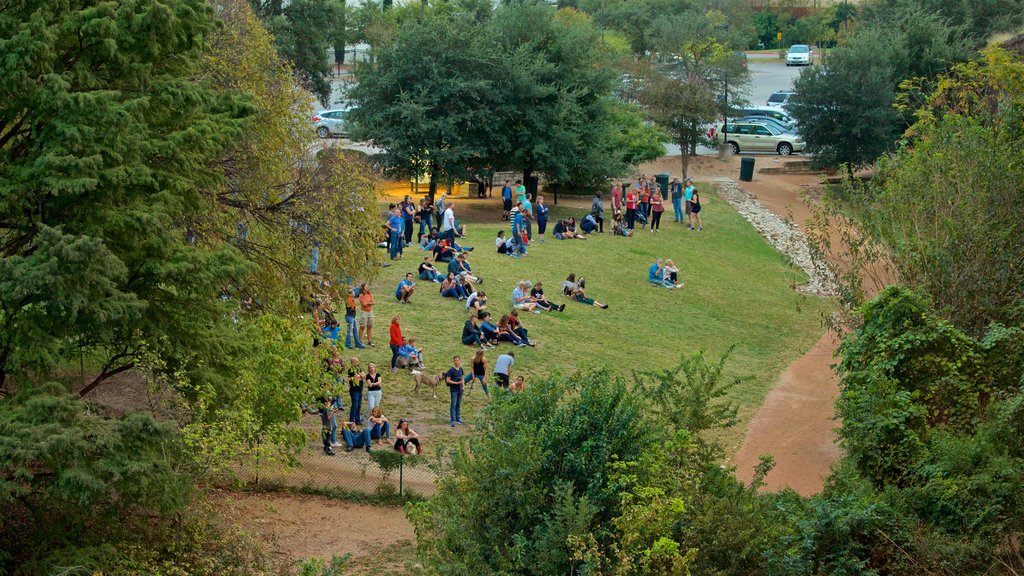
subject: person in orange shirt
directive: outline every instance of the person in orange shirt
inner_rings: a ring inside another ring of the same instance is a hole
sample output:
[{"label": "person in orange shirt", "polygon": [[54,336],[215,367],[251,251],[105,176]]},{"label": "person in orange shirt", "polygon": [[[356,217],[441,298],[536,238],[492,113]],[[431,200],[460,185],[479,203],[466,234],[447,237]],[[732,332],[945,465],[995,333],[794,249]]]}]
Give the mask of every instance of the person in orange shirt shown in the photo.
[{"label": "person in orange shirt", "polygon": [[374,346],[372,339],[372,330],[374,323],[374,316],[373,311],[374,299],[372,294],[369,289],[368,284],[364,283],[359,287],[358,299],[360,307],[358,318],[359,332],[358,336],[361,341],[365,342],[365,345],[372,347]]},{"label": "person in orange shirt", "polygon": [[390,333],[390,339],[389,344],[392,352],[391,367],[391,372],[397,372],[397,362],[399,355],[398,351],[404,343],[400,325],[400,315],[395,315],[392,320],[389,331]]}]

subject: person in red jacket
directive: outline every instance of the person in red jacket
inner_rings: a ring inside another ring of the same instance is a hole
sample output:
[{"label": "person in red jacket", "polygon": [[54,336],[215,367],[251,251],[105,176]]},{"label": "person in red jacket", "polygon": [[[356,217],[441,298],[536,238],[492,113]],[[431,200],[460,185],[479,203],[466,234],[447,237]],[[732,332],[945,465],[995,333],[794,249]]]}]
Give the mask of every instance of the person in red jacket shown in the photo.
[{"label": "person in red jacket", "polygon": [[392,320],[389,328],[390,338],[389,344],[392,352],[391,367],[391,372],[397,372],[397,361],[399,357],[398,351],[403,344],[403,338],[400,325],[400,315],[395,315]]}]

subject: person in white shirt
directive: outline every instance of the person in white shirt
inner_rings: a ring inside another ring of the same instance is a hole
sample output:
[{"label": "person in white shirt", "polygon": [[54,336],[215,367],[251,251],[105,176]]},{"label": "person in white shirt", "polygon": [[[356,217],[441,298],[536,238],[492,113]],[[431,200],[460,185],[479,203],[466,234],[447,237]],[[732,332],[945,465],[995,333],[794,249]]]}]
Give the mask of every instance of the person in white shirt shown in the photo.
[{"label": "person in white shirt", "polygon": [[540,313],[537,309],[537,304],[534,298],[529,295],[528,289],[525,281],[519,281],[516,288],[512,291],[513,309],[529,312]]},{"label": "person in white shirt", "polygon": [[454,202],[449,201],[443,214],[442,223],[442,230],[440,236],[443,238],[447,238],[452,242],[454,242],[455,236],[455,219],[453,210],[454,206]]},{"label": "person in white shirt", "polygon": [[510,352],[506,354],[499,355],[496,361],[494,372],[496,378],[499,385],[500,386],[507,389],[509,386],[509,380],[514,362],[514,352]]}]

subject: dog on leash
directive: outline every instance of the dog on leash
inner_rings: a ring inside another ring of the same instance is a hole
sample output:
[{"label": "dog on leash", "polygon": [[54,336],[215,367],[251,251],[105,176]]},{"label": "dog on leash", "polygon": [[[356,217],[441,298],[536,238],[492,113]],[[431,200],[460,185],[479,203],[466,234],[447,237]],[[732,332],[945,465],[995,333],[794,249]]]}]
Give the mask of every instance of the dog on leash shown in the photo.
[{"label": "dog on leash", "polygon": [[418,370],[410,370],[415,384],[415,393],[419,393],[420,386],[422,385],[430,387],[434,398],[436,398],[436,389],[440,382],[444,381],[445,377],[443,373],[439,374],[427,374]]}]

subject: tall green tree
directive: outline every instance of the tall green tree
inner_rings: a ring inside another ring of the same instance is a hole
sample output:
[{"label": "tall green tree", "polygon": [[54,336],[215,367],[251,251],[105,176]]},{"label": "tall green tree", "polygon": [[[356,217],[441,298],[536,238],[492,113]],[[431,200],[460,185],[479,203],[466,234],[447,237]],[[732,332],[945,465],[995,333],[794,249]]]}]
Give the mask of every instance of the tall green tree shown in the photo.
[{"label": "tall green tree", "polygon": [[378,157],[391,175],[411,177],[427,174],[430,180],[430,198],[434,196],[439,182],[466,177],[468,168],[487,156],[494,125],[493,111],[500,96],[488,74],[497,59],[479,28],[470,20],[454,17],[428,8],[422,18],[403,22],[393,40],[376,47],[374,61],[356,66],[358,84],[349,95],[358,106],[351,114],[356,137],[369,139],[384,151]]},{"label": "tall green tree", "polygon": [[224,320],[223,305],[211,297],[234,278],[243,277],[250,269],[232,245],[189,246],[182,224],[208,208],[201,194],[221,181],[215,160],[242,131],[251,107],[239,97],[211,90],[208,84],[194,81],[199,57],[214,26],[211,7],[199,0],[61,4],[15,3],[0,13],[3,52],[21,57],[4,59],[0,67],[6,79],[0,90],[0,267],[0,388],[42,373],[83,354],[99,366],[97,377],[82,389],[83,395],[111,375],[132,368],[136,352],[145,344],[181,361],[193,354],[211,359],[207,351],[219,349],[216,326]]},{"label": "tall green tree", "polygon": [[848,44],[835,49],[821,64],[804,71],[794,83],[796,94],[792,97],[789,109],[799,125],[810,152],[824,165],[834,167],[845,165],[851,176],[854,169],[873,162],[882,154],[893,149],[900,130],[899,115],[893,107],[897,84],[901,80],[896,62],[901,58],[888,33],[866,29]]}]

